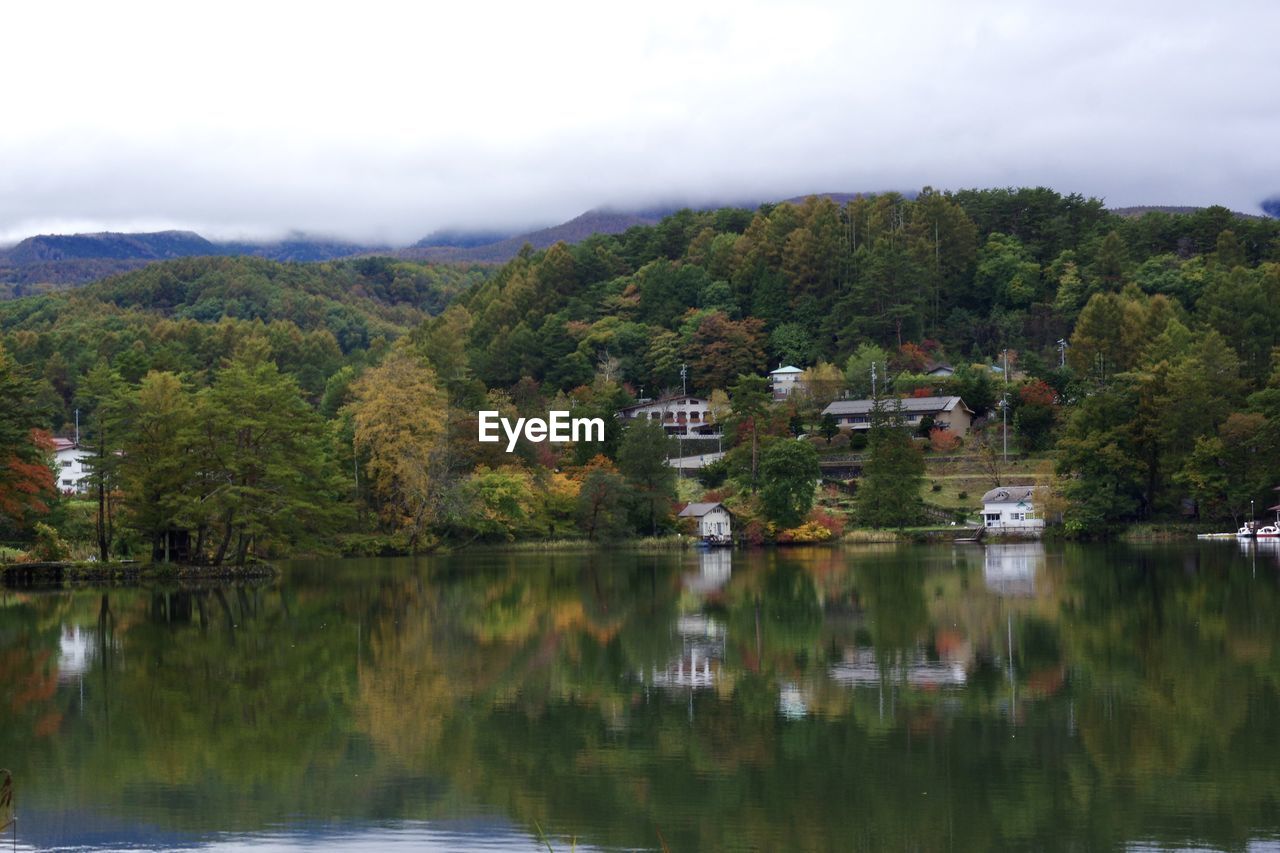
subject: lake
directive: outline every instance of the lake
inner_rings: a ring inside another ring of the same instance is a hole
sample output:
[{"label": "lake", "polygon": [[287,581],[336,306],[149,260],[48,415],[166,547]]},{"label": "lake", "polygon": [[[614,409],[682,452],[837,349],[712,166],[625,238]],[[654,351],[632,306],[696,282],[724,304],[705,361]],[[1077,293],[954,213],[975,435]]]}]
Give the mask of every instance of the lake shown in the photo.
[{"label": "lake", "polygon": [[809,550],[559,554],[476,551],[431,558],[289,562],[278,580],[258,584],[0,592],[0,764],[14,773],[18,849],[331,849],[520,850],[711,850],[1278,849],[1280,831],[1280,551],[1208,541],[1174,546],[872,546]]}]

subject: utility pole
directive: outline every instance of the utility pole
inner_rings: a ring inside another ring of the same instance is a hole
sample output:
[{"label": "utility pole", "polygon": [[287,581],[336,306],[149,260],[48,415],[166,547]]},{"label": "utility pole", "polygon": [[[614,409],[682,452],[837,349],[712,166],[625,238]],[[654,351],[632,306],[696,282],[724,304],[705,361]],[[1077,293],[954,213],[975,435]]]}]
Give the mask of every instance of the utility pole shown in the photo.
[{"label": "utility pole", "polygon": [[1058,339],[1057,344],[1060,354],[1060,368],[1065,367],[1065,351],[1068,345],[1066,339]]},{"label": "utility pole", "polygon": [[875,400],[877,395],[876,392],[877,375],[876,370],[876,364],[873,360],[871,364],[872,399]]},{"label": "utility pole", "polygon": [[1003,351],[1004,366],[1003,370],[1004,376],[1004,390],[1002,402],[1002,427],[1003,449],[1003,461],[1007,465],[1007,419],[1008,397],[1008,348]]},{"label": "utility pole", "polygon": [[682,396],[687,394],[687,364],[682,363],[680,373],[682,384]]}]

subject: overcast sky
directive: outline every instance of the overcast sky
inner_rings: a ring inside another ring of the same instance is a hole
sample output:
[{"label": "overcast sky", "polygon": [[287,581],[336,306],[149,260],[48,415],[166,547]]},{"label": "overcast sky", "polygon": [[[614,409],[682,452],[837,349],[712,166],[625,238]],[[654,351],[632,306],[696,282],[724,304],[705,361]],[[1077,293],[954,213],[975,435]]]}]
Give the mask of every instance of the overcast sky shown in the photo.
[{"label": "overcast sky", "polygon": [[559,222],[594,206],[790,197],[809,192],[1041,184],[1102,197],[1111,205],[1220,203],[1249,212],[1280,189],[1279,3],[1080,2],[794,3],[713,2],[557,3],[219,2],[73,2],[8,4],[0,62],[0,243],[35,233],[187,227],[212,237],[271,237],[291,230],[408,243],[441,226],[512,227]]}]

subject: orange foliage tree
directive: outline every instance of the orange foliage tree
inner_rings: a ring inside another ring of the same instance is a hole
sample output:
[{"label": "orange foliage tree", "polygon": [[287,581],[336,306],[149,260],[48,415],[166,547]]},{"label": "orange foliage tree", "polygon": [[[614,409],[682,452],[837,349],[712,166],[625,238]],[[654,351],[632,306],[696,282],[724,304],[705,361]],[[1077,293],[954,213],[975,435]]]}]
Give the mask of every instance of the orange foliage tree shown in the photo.
[{"label": "orange foliage tree", "polygon": [[54,491],[54,475],[47,458],[54,448],[49,432],[36,428],[35,391],[33,383],[22,374],[4,350],[0,348],[0,420],[0,519],[20,526],[31,513],[43,514],[49,510],[45,500]]}]

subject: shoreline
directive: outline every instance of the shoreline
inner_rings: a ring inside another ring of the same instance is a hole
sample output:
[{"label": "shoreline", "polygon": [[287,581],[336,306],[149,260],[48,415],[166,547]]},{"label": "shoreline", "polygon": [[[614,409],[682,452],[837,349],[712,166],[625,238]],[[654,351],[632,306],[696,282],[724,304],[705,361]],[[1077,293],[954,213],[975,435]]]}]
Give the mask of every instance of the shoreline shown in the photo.
[{"label": "shoreline", "polygon": [[234,581],[271,579],[279,576],[279,570],[269,563],[255,563],[243,566],[203,566],[171,563],[167,564],[144,563],[56,561],[52,562],[14,563],[0,565],[0,583],[7,588],[44,587],[58,587],[103,584],[127,584],[160,581]]}]

